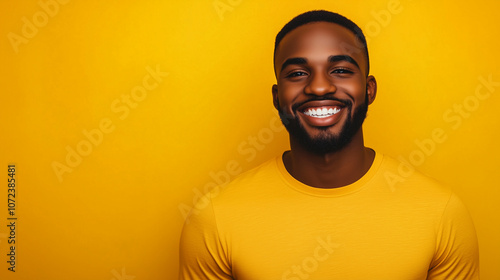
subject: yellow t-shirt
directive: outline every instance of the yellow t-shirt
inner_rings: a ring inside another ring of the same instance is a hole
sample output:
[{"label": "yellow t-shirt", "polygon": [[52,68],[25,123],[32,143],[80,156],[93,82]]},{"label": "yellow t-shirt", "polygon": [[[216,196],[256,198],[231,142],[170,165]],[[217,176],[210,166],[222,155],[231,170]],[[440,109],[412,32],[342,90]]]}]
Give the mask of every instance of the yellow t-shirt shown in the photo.
[{"label": "yellow t-shirt", "polygon": [[220,191],[213,191],[200,201],[185,223],[180,244],[180,279],[294,280],[310,279],[327,280],[362,280],[479,279],[478,248],[476,234],[469,214],[459,198],[450,190],[395,160],[377,153],[371,168],[363,177],[354,183],[340,188],[322,189],[311,187],[296,180],[286,171],[281,158],[271,160],[237,178]]}]

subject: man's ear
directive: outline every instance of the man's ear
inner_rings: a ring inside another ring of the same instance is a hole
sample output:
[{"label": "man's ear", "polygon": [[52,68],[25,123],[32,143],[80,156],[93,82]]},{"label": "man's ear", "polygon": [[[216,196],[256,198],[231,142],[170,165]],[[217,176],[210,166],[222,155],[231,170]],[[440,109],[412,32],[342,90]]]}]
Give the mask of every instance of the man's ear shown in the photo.
[{"label": "man's ear", "polygon": [[275,83],[272,87],[273,104],[276,109],[279,110],[278,92],[278,87]]},{"label": "man's ear", "polygon": [[375,77],[371,75],[370,75],[367,77],[366,90],[368,97],[368,104],[372,104],[376,97],[377,89],[377,83]]}]

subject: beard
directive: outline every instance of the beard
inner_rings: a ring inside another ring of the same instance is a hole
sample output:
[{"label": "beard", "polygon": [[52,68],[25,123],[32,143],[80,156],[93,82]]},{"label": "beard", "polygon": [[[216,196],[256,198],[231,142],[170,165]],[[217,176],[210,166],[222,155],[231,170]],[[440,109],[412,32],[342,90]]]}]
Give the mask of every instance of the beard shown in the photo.
[{"label": "beard", "polygon": [[319,100],[335,100],[344,103],[347,110],[347,119],[343,125],[339,133],[335,134],[328,132],[329,127],[317,127],[316,129],[320,130],[319,134],[313,138],[308,133],[298,118],[297,109],[301,104],[297,104],[292,107],[292,110],[295,116],[290,115],[285,113],[282,108],[278,106],[278,111],[282,122],[292,138],[296,139],[301,146],[312,153],[320,155],[337,152],[349,144],[356,133],[358,132],[362,125],[366,116],[368,108],[368,94],[366,93],[365,98],[365,102],[356,108],[353,115],[352,112],[353,108],[351,100],[342,100],[329,96],[325,96],[320,98],[316,98],[306,101]]}]

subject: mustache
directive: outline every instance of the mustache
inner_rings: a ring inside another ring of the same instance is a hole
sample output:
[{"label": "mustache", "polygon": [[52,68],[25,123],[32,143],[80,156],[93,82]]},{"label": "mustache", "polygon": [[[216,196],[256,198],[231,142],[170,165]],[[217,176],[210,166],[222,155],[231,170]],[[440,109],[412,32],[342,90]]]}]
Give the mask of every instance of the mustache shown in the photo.
[{"label": "mustache", "polygon": [[299,107],[309,102],[314,101],[318,101],[329,100],[336,101],[341,103],[345,106],[347,107],[351,107],[352,105],[352,101],[347,99],[340,99],[336,97],[327,95],[323,96],[315,96],[308,99],[302,102],[292,105],[292,111],[295,112],[296,112]]}]

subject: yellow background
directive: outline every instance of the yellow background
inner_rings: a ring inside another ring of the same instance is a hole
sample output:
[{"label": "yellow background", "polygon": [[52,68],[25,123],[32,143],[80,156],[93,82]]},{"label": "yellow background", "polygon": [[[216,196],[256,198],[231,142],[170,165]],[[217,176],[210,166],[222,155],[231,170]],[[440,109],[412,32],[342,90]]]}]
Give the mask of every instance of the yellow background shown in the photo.
[{"label": "yellow background", "polygon": [[[490,95],[481,99],[474,97],[481,78],[500,83],[500,26],[498,22],[498,1],[345,1],[251,1],[247,0],[163,1],[68,1],[53,6],[50,16],[37,1],[2,1],[0,25],[1,90],[0,113],[0,177],[5,184],[0,190],[0,279],[137,279],[177,279],[178,241],[185,213],[205,190],[282,152],[289,145],[286,132],[273,126],[277,118],[272,106],[271,85],[275,82],[272,63],[274,37],[281,27],[294,16],[307,10],[322,8],[342,13],[358,23],[368,37],[372,69],[379,86],[377,99],[369,111],[365,127],[367,145],[387,154],[409,160],[421,150],[416,142],[431,138],[434,129],[444,130],[446,141],[436,144],[415,167],[454,188],[468,207],[476,224],[480,245],[482,279],[500,279],[500,173],[499,122],[500,86],[481,87],[479,93]],[[10,162],[17,165],[17,261],[15,274],[7,270],[7,166]],[[58,178],[53,166],[54,162],[66,165],[67,149],[83,149],[88,140],[83,131],[96,132],[103,120],[111,127],[81,160]],[[148,79],[148,67],[168,73],[138,101],[126,105],[129,111],[126,116],[124,99]],[[11,43],[13,34],[24,37],[21,43]],[[28,30],[24,19],[35,25],[36,31]],[[466,108],[462,115],[454,111],[458,105]]]}]

